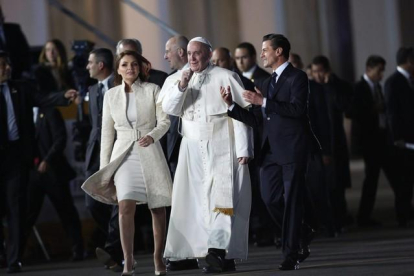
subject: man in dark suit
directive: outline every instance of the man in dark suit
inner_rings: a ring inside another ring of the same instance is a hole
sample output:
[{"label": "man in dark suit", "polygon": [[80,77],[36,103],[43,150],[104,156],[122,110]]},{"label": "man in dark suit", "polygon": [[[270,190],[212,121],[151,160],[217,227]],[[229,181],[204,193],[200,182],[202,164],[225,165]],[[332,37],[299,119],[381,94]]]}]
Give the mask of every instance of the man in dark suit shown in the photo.
[{"label": "man in dark suit", "polygon": [[414,216],[412,203],[414,180],[414,151],[406,148],[407,143],[414,144],[414,54],[414,47],[401,47],[397,53],[397,70],[387,80],[385,84],[385,97],[387,118],[391,130],[393,143],[400,148],[397,154],[400,164],[400,172],[403,178],[403,182],[401,190],[401,200],[402,208],[405,212],[404,216],[399,219],[399,226],[406,227],[409,219]]},{"label": "man in dark suit", "polygon": [[[401,177],[398,173],[395,152],[392,147],[388,125],[386,121],[386,110],[385,101],[380,82],[382,79],[386,62],[381,56],[371,56],[367,59],[365,72],[360,81],[356,83],[350,112],[352,120],[352,137],[356,139],[356,143],[361,150],[365,165],[365,178],[363,184],[362,191],[357,220],[358,225],[362,227],[372,227],[379,226],[382,224],[370,217],[374,207],[380,171],[382,168],[395,193],[401,185]],[[395,198],[397,217],[401,217],[399,208],[400,201],[397,192]]]},{"label": "man in dark suit", "polygon": [[[259,160],[261,139],[260,132],[261,132],[259,128],[255,128],[253,133],[254,135],[254,140],[255,158],[249,164],[249,168],[252,185],[252,204],[250,218],[250,227],[249,231],[251,236],[250,240],[257,246],[266,246],[274,244],[274,236],[280,237],[280,231],[279,229],[275,231],[275,225],[273,224],[260,195],[260,187],[259,166],[256,161]],[[228,49],[223,47],[214,49],[211,60],[214,65],[237,72],[246,90],[253,91],[255,86],[251,80],[243,76],[242,73],[234,68],[234,62]]]},{"label": "man in dark suit", "polygon": [[69,181],[76,176],[75,172],[70,166],[64,154],[67,139],[65,123],[61,114],[55,107],[47,107],[45,108],[36,108],[35,117],[35,127],[36,149],[35,167],[31,170],[28,191],[28,210],[26,222],[26,238],[29,234],[37,219],[43,205],[45,195],[47,195],[55,208],[62,222],[63,227],[72,241],[72,261],[78,261],[83,260],[84,251],[81,224],[77,210],[74,204],[69,185]]},{"label": "man in dark suit", "polygon": [[237,68],[242,74],[245,77],[251,80],[255,85],[257,87],[265,80],[271,75],[268,72],[258,66],[256,62],[256,51],[253,45],[247,42],[244,42],[239,44],[235,50],[235,54],[234,55]]},{"label": "man in dark suit", "polygon": [[5,23],[5,18],[3,14],[2,8],[0,5],[0,51],[4,51],[9,53],[11,62],[13,68],[12,77],[13,79],[17,79],[21,78],[23,71],[29,71],[31,63],[30,50],[27,40],[20,27],[18,24],[10,23]]},{"label": "man in dark suit", "polygon": [[347,82],[341,79],[332,72],[329,60],[324,56],[316,56],[312,62],[312,72],[315,81],[322,85],[328,108],[329,120],[331,134],[332,158],[333,165],[327,169],[328,178],[331,185],[330,189],[331,193],[331,202],[333,209],[337,231],[341,231],[343,227],[351,222],[352,218],[348,213],[345,195],[345,190],[351,186],[351,181],[348,149],[344,126],[344,115],[348,110],[352,96],[352,86]]},{"label": "man in dark suit", "polygon": [[[91,78],[96,79],[98,82],[89,88],[89,116],[92,128],[89,138],[85,156],[85,169],[87,178],[99,170],[100,164],[100,153],[101,135],[102,117],[103,99],[106,92],[114,86],[113,64],[114,58],[111,50],[104,48],[92,50],[89,55],[87,69]],[[106,239],[104,248],[96,247],[96,254],[99,260],[108,268],[115,270],[121,270],[123,257],[119,234],[118,207],[100,203],[85,193],[86,205],[101,232]]]},{"label": "man in dark suit", "polygon": [[0,211],[0,215],[6,213],[9,231],[7,243],[7,252],[8,272],[13,273],[21,271],[22,245],[25,224],[27,185],[29,171],[33,164],[34,133],[33,112],[32,107],[37,106],[65,105],[69,104],[69,99],[73,100],[78,93],[74,90],[68,90],[67,92],[55,93],[44,97],[39,94],[34,87],[25,82],[14,81],[10,80],[11,72],[11,62],[6,52],[0,52],[0,156],[0,201],[5,209]]},{"label": "man in dark suit", "polygon": [[250,112],[233,103],[230,91],[221,90],[223,99],[229,106],[228,115],[253,127],[262,124],[261,163],[261,192],[262,198],[273,220],[282,230],[282,248],[284,260],[278,267],[282,270],[293,270],[299,268],[301,236],[305,237],[309,233],[302,233],[303,204],[305,189],[305,179],[306,167],[311,139],[311,132],[307,115],[308,87],[308,79],[304,72],[295,68],[288,62],[290,47],[290,43],[282,34],[270,34],[263,37],[262,51],[261,56],[265,67],[270,68],[274,71],[271,78],[266,79],[256,92],[245,91],[243,95],[245,100],[256,106]]},{"label": "man in dark suit", "polygon": [[[309,80],[309,88],[308,111],[309,119],[312,131],[316,138],[311,148],[311,153],[309,157],[306,179],[307,195],[305,198],[305,203],[307,207],[305,210],[305,220],[313,229],[317,229],[321,226],[325,227],[327,236],[335,236],[334,221],[331,204],[329,199],[328,180],[326,172],[328,168],[332,165],[331,134],[329,120],[328,108],[322,85],[319,84],[312,80]],[[303,63],[300,56],[294,53],[290,53],[289,62],[296,68],[303,70]]]}]

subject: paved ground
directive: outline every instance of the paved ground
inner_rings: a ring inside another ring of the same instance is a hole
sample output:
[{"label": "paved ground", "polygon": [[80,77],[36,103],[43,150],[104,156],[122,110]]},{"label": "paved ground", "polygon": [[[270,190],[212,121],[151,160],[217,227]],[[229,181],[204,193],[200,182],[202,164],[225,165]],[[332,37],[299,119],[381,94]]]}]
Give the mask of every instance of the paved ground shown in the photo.
[{"label": "paved ground", "polygon": [[[312,245],[311,256],[303,263],[298,271],[280,271],[276,268],[282,260],[280,251],[272,247],[259,248],[251,247],[248,261],[237,264],[237,272],[227,274],[223,273],[220,275],[257,275],[261,276],[274,275],[400,275],[414,275],[414,226],[404,229],[396,228],[393,206],[393,194],[382,176],[378,193],[374,217],[383,223],[383,227],[378,229],[362,229],[352,226],[343,234],[336,238],[317,238]],[[86,275],[90,276],[95,275],[110,276],[122,274],[102,269],[104,268],[94,259],[76,263],[71,263],[63,261],[55,261],[48,263],[29,264],[25,266],[23,275],[43,276],[48,275],[72,275],[81,276]],[[352,175],[354,187],[346,193],[350,210],[355,215],[359,201],[363,167],[360,162],[352,162]],[[136,255],[138,265],[135,275],[154,275],[151,255]],[[169,273],[169,275],[203,275],[199,270],[189,270],[191,271]],[[0,274],[5,273],[5,269],[1,269]]]}]

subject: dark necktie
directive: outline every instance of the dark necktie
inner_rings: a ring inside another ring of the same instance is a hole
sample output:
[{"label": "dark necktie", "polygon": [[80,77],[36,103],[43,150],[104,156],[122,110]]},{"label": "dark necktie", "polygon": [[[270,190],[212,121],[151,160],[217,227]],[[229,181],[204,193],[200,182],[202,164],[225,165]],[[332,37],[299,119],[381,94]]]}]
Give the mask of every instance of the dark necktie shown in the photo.
[{"label": "dark necktie", "polygon": [[278,76],[276,72],[273,72],[271,76],[270,89],[269,88],[268,98],[272,98],[276,93],[276,82],[277,76]]},{"label": "dark necktie", "polygon": [[103,112],[102,111],[103,99],[103,93],[102,93],[104,85],[101,83],[98,84],[97,95],[97,104],[99,113]]},{"label": "dark necktie", "polygon": [[7,103],[4,95],[3,90],[4,85],[0,85],[0,146],[5,145],[8,141],[8,128],[7,109]]}]

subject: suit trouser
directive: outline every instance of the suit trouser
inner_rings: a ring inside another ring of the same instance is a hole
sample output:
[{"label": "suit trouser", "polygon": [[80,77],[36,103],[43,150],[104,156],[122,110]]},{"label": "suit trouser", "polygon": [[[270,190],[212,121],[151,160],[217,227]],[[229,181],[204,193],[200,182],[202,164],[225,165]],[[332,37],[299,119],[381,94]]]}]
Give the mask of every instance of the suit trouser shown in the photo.
[{"label": "suit trouser", "polygon": [[282,250],[285,257],[297,260],[297,254],[300,248],[300,244],[303,215],[303,203],[305,191],[305,179],[306,163],[293,163],[282,165],[277,165],[275,154],[268,153],[264,156],[261,168],[261,196],[273,220],[282,230]]},{"label": "suit trouser", "polygon": [[81,222],[80,221],[78,212],[74,204],[68,181],[64,180],[61,181],[52,179],[48,173],[41,174],[35,169],[33,169],[30,174],[30,181],[28,189],[28,204],[27,223],[26,230],[28,234],[33,226],[35,224],[43,205],[45,195],[48,196],[62,222],[64,229],[72,241],[72,252],[82,256],[84,249],[83,243]]},{"label": "suit trouser", "polygon": [[[308,162],[306,177],[306,186],[307,194],[305,197],[305,210],[304,221],[314,229],[318,229],[319,225],[323,225],[327,228],[328,232],[333,233],[334,229],[334,219],[330,200],[326,174],[326,169],[320,154],[313,155],[310,155]],[[314,208],[309,208],[310,205]]]},{"label": "suit trouser", "polygon": [[2,202],[2,212],[6,215],[8,234],[6,249],[8,266],[16,265],[21,261],[22,255],[22,249],[23,242],[27,202],[26,198],[29,169],[29,165],[22,160],[25,156],[19,144],[15,142],[12,145],[5,149],[0,149],[1,158],[0,161],[0,202]]},{"label": "suit trouser", "polygon": [[414,151],[412,150],[405,149],[400,151],[400,156],[402,161],[401,172],[402,170],[403,183],[401,189],[401,198],[400,200],[402,205],[401,209],[405,210],[404,216],[404,220],[400,222],[405,222],[414,216],[414,211],[412,203],[413,199],[414,181]]},{"label": "suit trouser", "polygon": [[402,176],[398,171],[398,166],[399,166],[395,151],[396,150],[386,144],[385,137],[377,137],[377,139],[384,139],[381,143],[375,147],[367,144],[364,148],[363,153],[363,157],[365,165],[365,178],[363,183],[362,192],[359,208],[358,216],[358,220],[362,222],[366,220],[370,219],[372,211],[374,207],[377,190],[380,171],[382,169],[394,192],[395,196],[395,206],[397,218],[399,221],[404,219],[404,215],[405,211],[400,197],[404,197],[401,190],[403,182]]}]

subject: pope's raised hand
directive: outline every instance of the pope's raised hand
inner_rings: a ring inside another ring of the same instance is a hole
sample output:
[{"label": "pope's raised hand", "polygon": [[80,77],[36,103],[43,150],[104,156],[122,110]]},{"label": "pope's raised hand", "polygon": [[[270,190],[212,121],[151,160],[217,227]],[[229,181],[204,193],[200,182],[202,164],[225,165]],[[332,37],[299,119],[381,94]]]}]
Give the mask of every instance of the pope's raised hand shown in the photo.
[{"label": "pope's raised hand", "polygon": [[220,86],[220,93],[222,97],[222,98],[227,105],[230,106],[233,104],[233,101],[230,86],[227,87],[227,91],[223,86]]},{"label": "pope's raised hand", "polygon": [[191,69],[188,69],[183,71],[179,85],[179,86],[181,89],[185,89],[187,87],[190,80],[193,74],[193,70],[192,72]]}]

